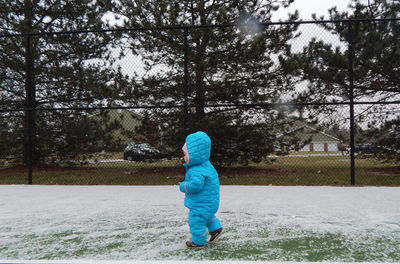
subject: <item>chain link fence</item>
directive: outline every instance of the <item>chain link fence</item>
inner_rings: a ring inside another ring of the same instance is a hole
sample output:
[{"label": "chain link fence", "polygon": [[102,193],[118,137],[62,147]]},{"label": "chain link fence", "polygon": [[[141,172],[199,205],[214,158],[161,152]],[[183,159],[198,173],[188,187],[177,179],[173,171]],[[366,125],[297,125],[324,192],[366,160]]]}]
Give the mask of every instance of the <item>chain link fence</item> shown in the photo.
[{"label": "chain link fence", "polygon": [[[0,44],[17,55],[2,59],[0,130],[0,184],[70,184],[85,185],[100,184],[121,185],[176,184],[184,175],[181,147],[187,134],[200,130],[208,132],[213,144],[211,160],[219,172],[221,184],[268,185],[364,185],[400,186],[399,144],[392,141],[398,141],[399,117],[399,43],[398,19],[303,22],[288,22],[253,25],[221,25],[73,32],[1,35]],[[85,49],[95,37],[107,44]]]}]

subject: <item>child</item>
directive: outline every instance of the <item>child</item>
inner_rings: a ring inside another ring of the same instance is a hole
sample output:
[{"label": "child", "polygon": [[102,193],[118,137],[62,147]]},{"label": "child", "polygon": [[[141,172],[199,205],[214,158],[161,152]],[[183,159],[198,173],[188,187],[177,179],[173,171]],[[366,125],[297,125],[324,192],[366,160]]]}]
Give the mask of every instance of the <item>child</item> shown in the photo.
[{"label": "child", "polygon": [[209,243],[213,242],[221,235],[222,231],[221,223],[215,215],[219,207],[219,181],[218,174],[212,165],[209,160],[211,149],[211,141],[206,133],[200,131],[193,134],[188,135],[185,143],[182,149],[184,153],[184,158],[185,162],[184,166],[186,170],[185,176],[185,180],[179,184],[180,191],[185,193],[185,199],[184,204],[189,210],[189,222],[190,232],[192,236],[192,241],[186,241],[186,247],[191,248],[203,248],[206,242],[207,234],[207,228],[211,236]]}]

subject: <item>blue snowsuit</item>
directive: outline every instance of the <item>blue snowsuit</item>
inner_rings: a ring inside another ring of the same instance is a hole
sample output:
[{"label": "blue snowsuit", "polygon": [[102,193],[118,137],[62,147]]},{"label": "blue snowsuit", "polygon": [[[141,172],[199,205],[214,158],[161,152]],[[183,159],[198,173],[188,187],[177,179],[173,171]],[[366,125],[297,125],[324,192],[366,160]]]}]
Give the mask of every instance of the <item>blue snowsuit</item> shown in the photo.
[{"label": "blue snowsuit", "polygon": [[222,227],[219,220],[215,215],[219,207],[219,197],[220,187],[218,173],[212,165],[209,160],[211,149],[211,141],[207,134],[201,131],[188,135],[186,139],[186,143],[189,156],[189,164],[184,164],[186,169],[185,180],[179,185],[180,191],[185,193],[185,199],[184,204],[189,210],[189,225],[192,236],[192,242],[198,245],[205,245],[207,236],[206,233],[206,228],[210,233]]}]

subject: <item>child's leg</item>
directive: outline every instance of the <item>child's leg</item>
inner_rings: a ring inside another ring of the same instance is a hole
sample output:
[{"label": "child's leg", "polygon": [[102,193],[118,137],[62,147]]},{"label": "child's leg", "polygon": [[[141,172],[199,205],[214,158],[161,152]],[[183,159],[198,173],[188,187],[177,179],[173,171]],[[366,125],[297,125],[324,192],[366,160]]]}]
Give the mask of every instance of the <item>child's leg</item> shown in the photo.
[{"label": "child's leg", "polygon": [[189,222],[190,232],[192,235],[192,242],[196,244],[197,245],[205,245],[207,237],[206,232],[206,227],[207,219],[203,216],[200,214],[196,214],[193,210],[189,210]]},{"label": "child's leg", "polygon": [[208,229],[208,230],[210,233],[221,228],[222,227],[219,219],[214,215],[212,215],[212,216],[209,220],[206,225]]}]

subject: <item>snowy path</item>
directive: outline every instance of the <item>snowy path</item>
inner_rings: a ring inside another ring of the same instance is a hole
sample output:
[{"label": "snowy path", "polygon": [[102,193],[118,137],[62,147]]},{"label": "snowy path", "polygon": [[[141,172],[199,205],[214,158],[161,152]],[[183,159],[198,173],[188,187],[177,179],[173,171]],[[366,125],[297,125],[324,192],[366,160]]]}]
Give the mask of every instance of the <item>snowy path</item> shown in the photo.
[{"label": "snowy path", "polygon": [[0,263],[22,263],[17,260],[43,260],[35,263],[45,263],[50,260],[70,260],[64,263],[77,263],[91,260],[102,261],[142,261],[149,260],[153,263],[166,263],[179,260],[190,264],[202,260],[212,264],[214,260],[247,261],[284,261],[307,262],[313,261],[332,262],[400,262],[400,188],[372,187],[291,187],[259,186],[221,186],[221,206],[218,214],[226,231],[217,243],[199,251],[184,250],[183,243],[188,237],[187,211],[183,206],[183,194],[178,191],[177,186],[19,186],[0,186]]}]

